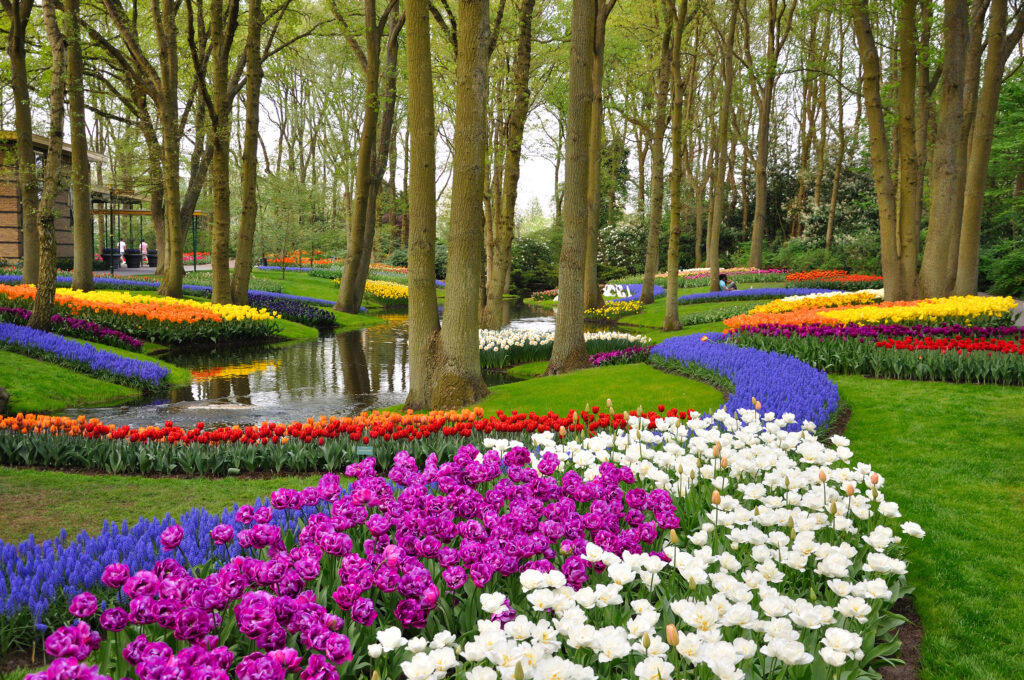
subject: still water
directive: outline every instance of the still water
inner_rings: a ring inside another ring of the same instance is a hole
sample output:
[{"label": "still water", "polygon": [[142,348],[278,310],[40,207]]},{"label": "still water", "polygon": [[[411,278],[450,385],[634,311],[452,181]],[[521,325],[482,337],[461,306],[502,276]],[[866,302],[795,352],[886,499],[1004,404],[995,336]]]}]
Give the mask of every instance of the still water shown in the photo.
[{"label": "still water", "polygon": [[[224,424],[257,424],[262,421],[288,422],[321,415],[344,416],[403,403],[408,387],[407,315],[381,315],[385,323],[364,329],[326,335],[314,341],[296,342],[278,346],[166,353],[159,358],[192,371],[192,384],[174,388],[157,400],[128,407],[89,409],[74,412],[114,423],[137,426],[156,424],[168,420],[187,427],[201,420],[208,426]],[[553,329],[554,319],[551,310],[507,302],[506,327],[540,330]],[[485,372],[489,385],[509,381],[505,373]]]}]

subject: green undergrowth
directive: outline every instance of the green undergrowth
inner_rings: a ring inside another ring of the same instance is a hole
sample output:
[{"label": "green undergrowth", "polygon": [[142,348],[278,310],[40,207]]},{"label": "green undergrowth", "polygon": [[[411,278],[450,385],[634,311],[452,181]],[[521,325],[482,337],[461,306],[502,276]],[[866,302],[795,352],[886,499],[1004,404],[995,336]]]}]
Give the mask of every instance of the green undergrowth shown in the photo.
[{"label": "green undergrowth", "polygon": [[42,540],[56,536],[63,527],[72,536],[83,530],[95,535],[101,530],[104,520],[135,522],[141,517],[162,517],[169,512],[174,517],[194,507],[204,507],[215,513],[235,503],[246,504],[281,487],[300,489],[316,483],[320,476],[296,477],[272,477],[264,479],[156,478],[104,475],[93,475],[41,470],[0,467],[0,496],[12,507],[33,507],[32,512],[5,513],[5,520],[0,523],[0,541],[20,541],[32,534]]},{"label": "green undergrowth", "polygon": [[716,389],[702,383],[662,372],[644,364],[631,364],[586,369],[563,375],[540,377],[526,381],[495,386],[487,397],[477,404],[490,414],[500,410],[507,413],[512,411],[546,413],[550,411],[565,414],[571,409],[579,410],[587,405],[606,407],[606,400],[611,399],[615,411],[633,410],[641,406],[646,410],[653,410],[660,403],[669,408],[692,409],[704,412],[715,409],[721,402],[721,395]]},{"label": "green undergrowth", "polygon": [[886,497],[897,502],[905,519],[919,522],[928,534],[923,540],[909,543],[909,584],[915,587],[914,602],[924,630],[921,679],[994,680],[1024,676],[1024,565],[1019,558],[1024,539],[1024,401],[1021,388],[1014,387],[869,379],[857,376],[833,376],[842,397],[853,410],[845,433],[858,460],[868,462],[886,478]]},{"label": "green undergrowth", "polygon": [[39,360],[0,350],[0,387],[4,387],[11,395],[7,410],[8,414],[58,411],[63,409],[108,406],[132,401],[140,397],[139,391],[79,373]]}]

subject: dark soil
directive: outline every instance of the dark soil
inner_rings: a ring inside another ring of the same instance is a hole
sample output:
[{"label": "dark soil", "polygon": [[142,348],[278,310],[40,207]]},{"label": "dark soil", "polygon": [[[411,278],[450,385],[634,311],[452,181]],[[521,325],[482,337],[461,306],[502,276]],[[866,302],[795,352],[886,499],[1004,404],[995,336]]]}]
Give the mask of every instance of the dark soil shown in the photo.
[{"label": "dark soil", "polygon": [[900,657],[904,663],[896,666],[885,667],[879,670],[883,680],[917,680],[920,676],[920,649],[923,638],[923,632],[920,619],[916,611],[911,597],[905,596],[895,603],[893,612],[905,617],[909,620],[897,629],[898,636],[902,644],[900,652]]}]

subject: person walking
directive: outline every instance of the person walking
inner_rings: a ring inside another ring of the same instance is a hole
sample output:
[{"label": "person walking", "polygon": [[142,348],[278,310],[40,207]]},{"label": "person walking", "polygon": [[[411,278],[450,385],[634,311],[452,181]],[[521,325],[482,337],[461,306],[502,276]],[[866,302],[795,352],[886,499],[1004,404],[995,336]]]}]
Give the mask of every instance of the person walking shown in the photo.
[{"label": "person walking", "polygon": [[119,249],[120,257],[119,268],[121,263],[124,263],[125,259],[126,243],[122,238],[119,242]]},{"label": "person walking", "polygon": [[149,266],[148,255],[148,244],[143,238],[139,245],[140,252],[142,256],[146,259],[147,266]]}]

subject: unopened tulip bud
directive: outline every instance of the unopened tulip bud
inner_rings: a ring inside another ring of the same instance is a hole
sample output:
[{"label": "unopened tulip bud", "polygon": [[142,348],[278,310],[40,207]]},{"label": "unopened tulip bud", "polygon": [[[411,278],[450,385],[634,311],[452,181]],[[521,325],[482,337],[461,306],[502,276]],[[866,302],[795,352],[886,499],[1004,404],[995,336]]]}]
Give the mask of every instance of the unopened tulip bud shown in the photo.
[{"label": "unopened tulip bud", "polygon": [[671,529],[669,535],[669,540],[673,545],[677,545],[681,542],[678,534],[675,529]]},{"label": "unopened tulip bud", "polygon": [[754,406],[755,410],[760,411],[762,407],[762,405],[760,401],[755,401],[755,405]]},{"label": "unopened tulip bud", "polygon": [[645,632],[642,639],[642,644],[645,650],[649,650],[651,643],[651,639],[649,633]]},{"label": "unopened tulip bud", "polygon": [[674,624],[668,624],[666,627],[666,641],[669,645],[674,647],[679,644],[679,636],[677,628]]},{"label": "unopened tulip bud", "polygon": [[880,480],[880,478],[877,472],[873,472],[870,477],[870,481],[873,486],[877,486]]},{"label": "unopened tulip bud", "polygon": [[722,456],[721,461],[721,468],[723,469],[727,468],[728,464],[728,460],[727,456]]},{"label": "unopened tulip bud", "polygon": [[712,453],[713,457],[716,458],[720,457],[722,447],[721,442],[716,442],[713,448]]},{"label": "unopened tulip bud", "polygon": [[567,431],[564,425],[559,428],[559,436],[562,438],[566,437],[567,433]]},{"label": "unopened tulip bud", "polygon": [[846,493],[848,497],[852,497],[854,495],[855,489],[854,485],[852,483],[848,483],[846,487]]},{"label": "unopened tulip bud", "polygon": [[830,513],[833,515],[837,514],[837,504],[835,500],[832,500],[830,504]]},{"label": "unopened tulip bud", "polygon": [[521,661],[518,661],[515,668],[514,675],[515,680],[525,680],[525,674],[522,663]]},{"label": "unopened tulip bud", "polygon": [[719,491],[716,488],[712,493],[711,500],[712,504],[716,506],[721,503],[721,496]]},{"label": "unopened tulip bud", "polygon": [[371,676],[371,680],[381,680],[381,677],[379,671],[375,669],[372,674]]},{"label": "unopened tulip bud", "polygon": [[756,405],[757,401],[756,397],[752,396],[751,399],[751,401],[752,405]]},{"label": "unopened tulip bud", "polygon": [[788,528],[792,530],[794,527],[794,521],[791,515],[788,520],[786,525],[787,527]]},{"label": "unopened tulip bud", "polygon": [[612,403],[612,401],[609,397],[606,401],[607,409],[611,412],[613,408]]},{"label": "unopened tulip bud", "polygon": [[692,576],[688,578],[688,584],[689,588],[691,591],[696,589],[697,585],[693,577]]},{"label": "unopened tulip bud", "polygon": [[809,592],[808,599],[811,603],[816,602],[817,598],[817,596],[814,588],[811,588]]},{"label": "unopened tulip bud", "polygon": [[824,484],[827,480],[827,475],[823,467],[819,471],[818,475],[819,481]]}]

